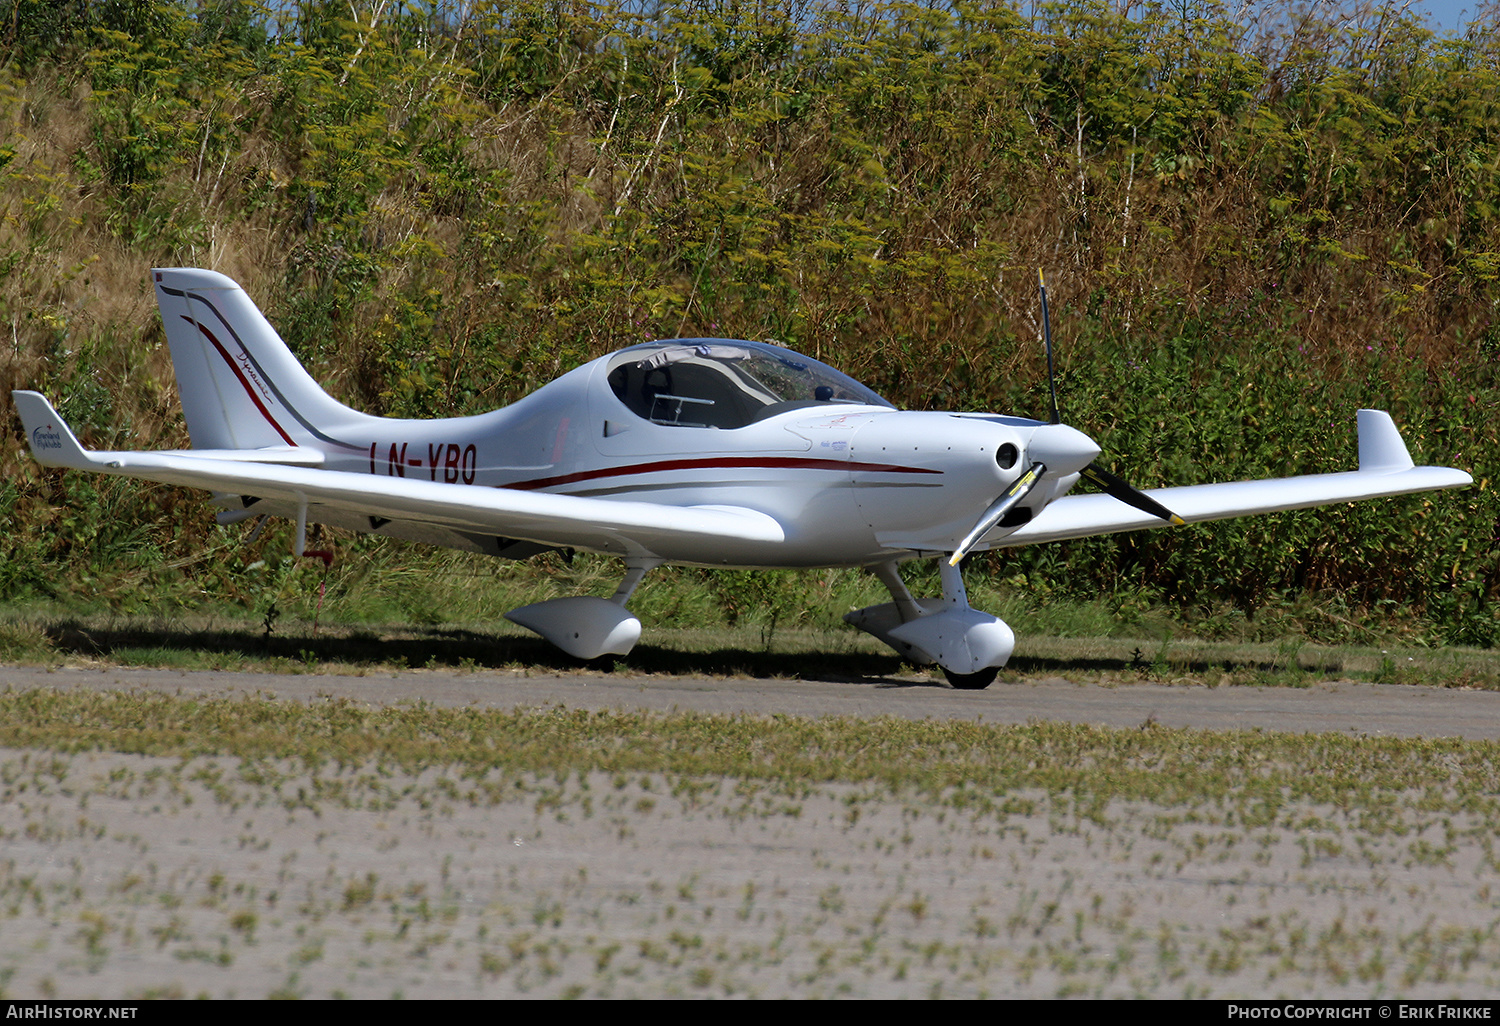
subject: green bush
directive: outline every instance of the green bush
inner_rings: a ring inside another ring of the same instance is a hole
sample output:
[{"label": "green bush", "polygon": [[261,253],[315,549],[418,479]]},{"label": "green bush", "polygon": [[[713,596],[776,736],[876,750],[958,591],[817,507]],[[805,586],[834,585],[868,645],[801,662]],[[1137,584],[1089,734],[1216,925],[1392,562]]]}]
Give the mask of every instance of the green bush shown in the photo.
[{"label": "green bush", "polygon": [[[1500,296],[1500,38],[1479,26],[1462,38],[1436,38],[1398,8],[1248,27],[1215,2],[1136,5],[1128,18],[1100,0],[1045,4],[667,2],[646,18],[631,4],[482,0],[473,4],[112,2],[0,3],[0,310],[8,335],[5,385],[45,388],[95,444],[182,445],[172,379],[144,280],[153,262],[211,264],[240,279],[319,378],[351,404],[400,417],[475,413],[511,400],[586,359],[647,337],[706,334],[778,339],[852,372],[902,406],[1042,412],[1046,402],[1034,269],[1049,269],[1066,417],[1101,441],[1110,464],[1143,486],[1340,469],[1353,462],[1353,410],[1374,405],[1395,413],[1420,460],[1476,469],[1474,490],[983,556],[977,566],[1056,595],[1149,594],[1185,610],[1256,609],[1319,593],[1355,608],[1428,618],[1440,639],[1494,644],[1498,510],[1483,466],[1494,448]],[[30,469],[13,417],[3,426],[12,528],[0,546],[0,598],[119,572],[135,552],[174,552],[207,544],[210,523],[195,500],[154,488],[92,493]],[[729,618],[750,593],[737,577],[718,585]],[[187,574],[221,575],[227,555],[196,563]]]}]

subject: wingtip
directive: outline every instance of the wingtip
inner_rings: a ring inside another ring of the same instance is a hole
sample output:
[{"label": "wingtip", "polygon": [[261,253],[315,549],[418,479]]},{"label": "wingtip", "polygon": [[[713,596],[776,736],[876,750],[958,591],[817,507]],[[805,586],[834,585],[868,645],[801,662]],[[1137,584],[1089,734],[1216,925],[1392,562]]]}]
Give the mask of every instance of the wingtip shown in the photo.
[{"label": "wingtip", "polygon": [[25,390],[14,390],[12,396],[34,458],[44,466],[81,469],[91,467],[93,463],[69,427],[42,393]]},{"label": "wingtip", "polygon": [[1362,409],[1357,412],[1359,467],[1360,472],[1392,472],[1410,470],[1415,466],[1399,430],[1388,413],[1380,410]]}]

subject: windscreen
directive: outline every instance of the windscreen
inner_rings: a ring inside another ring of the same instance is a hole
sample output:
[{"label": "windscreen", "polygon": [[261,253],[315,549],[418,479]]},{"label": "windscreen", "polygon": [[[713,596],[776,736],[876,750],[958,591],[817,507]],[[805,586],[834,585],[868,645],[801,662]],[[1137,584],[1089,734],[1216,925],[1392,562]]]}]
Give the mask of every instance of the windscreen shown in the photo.
[{"label": "windscreen", "polygon": [[777,346],[749,341],[713,339],[686,339],[650,343],[621,351],[612,361],[608,380],[617,397],[638,415],[661,425],[737,428],[790,409],[827,404],[891,405],[873,391],[821,362]]}]

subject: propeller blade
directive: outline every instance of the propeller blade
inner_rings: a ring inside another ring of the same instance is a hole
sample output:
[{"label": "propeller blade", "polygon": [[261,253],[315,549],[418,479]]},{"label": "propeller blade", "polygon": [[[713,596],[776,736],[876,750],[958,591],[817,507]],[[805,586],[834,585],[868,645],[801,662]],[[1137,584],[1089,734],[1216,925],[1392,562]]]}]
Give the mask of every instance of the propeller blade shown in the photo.
[{"label": "propeller blade", "polygon": [[1166,521],[1175,526],[1185,525],[1186,521],[1121,478],[1105,470],[1093,462],[1081,471],[1081,476],[1113,497],[1137,509]]},{"label": "propeller blade", "polygon": [[963,540],[950,558],[950,566],[957,566],[977,541],[1004,518],[1012,508],[1024,499],[1042,478],[1047,469],[1043,463],[1035,462],[985,511],[976,525]]},{"label": "propeller blade", "polygon": [[[1048,382],[1051,406],[1051,432],[1039,428],[1029,448],[1034,454],[1050,456],[1049,463],[1062,475],[1098,455],[1098,450],[1086,436],[1078,434],[1076,439],[1063,433],[1058,404],[1050,330],[1050,319],[1043,271],[1039,266],[1038,273],[1048,371]],[[1184,525],[1186,521],[1124,480],[1090,461],[1078,471],[1083,477],[1116,499],[1176,526]],[[1007,500],[1003,495],[980,522],[984,529],[975,528],[961,548],[965,550],[996,522],[1015,503],[1011,501],[999,515],[991,519],[990,514]],[[1065,459],[1061,450],[1056,454],[1040,451],[1043,444],[1068,450]]]},{"label": "propeller blade", "polygon": [[1050,319],[1047,301],[1045,282],[1042,268],[1038,267],[1038,272],[1044,331],[1044,343],[1047,362],[1048,381],[1051,409],[1051,424],[1056,425],[1061,423],[1054,371],[1054,360],[1050,332]]}]

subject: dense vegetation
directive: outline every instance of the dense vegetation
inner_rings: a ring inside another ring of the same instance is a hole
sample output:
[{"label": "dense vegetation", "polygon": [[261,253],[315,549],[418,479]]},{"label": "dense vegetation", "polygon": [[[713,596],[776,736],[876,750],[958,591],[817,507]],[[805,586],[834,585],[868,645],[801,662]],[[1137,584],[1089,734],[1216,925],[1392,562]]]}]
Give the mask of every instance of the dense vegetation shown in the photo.
[{"label": "dense vegetation", "polygon": [[[1042,412],[1045,402],[1034,269],[1049,269],[1065,418],[1101,441],[1108,461],[1142,486],[1341,469],[1352,464],[1356,407],[1390,408],[1420,461],[1462,466],[1477,477],[1472,490],[983,556],[974,566],[1037,597],[1111,595],[1208,612],[1318,596],[1352,618],[1413,615],[1434,641],[1490,645],[1500,639],[1500,510],[1486,470],[1495,450],[1500,287],[1500,33],[1477,24],[1463,38],[1435,37],[1400,10],[1236,20],[1215,2],[1061,3],[560,2],[0,0],[0,315],[6,334],[1,385],[45,390],[95,447],[186,444],[146,270],[153,265],[209,265],[239,279],[335,396],[374,412],[425,417],[490,409],[591,357],[643,338],[700,333],[776,339],[844,368],[904,406]],[[196,496],[39,470],[25,457],[15,415],[4,420],[0,597],[120,595],[108,582],[146,579],[185,602],[195,580],[211,598],[252,558],[221,536]],[[394,560],[382,542],[349,542],[344,550]]]}]

